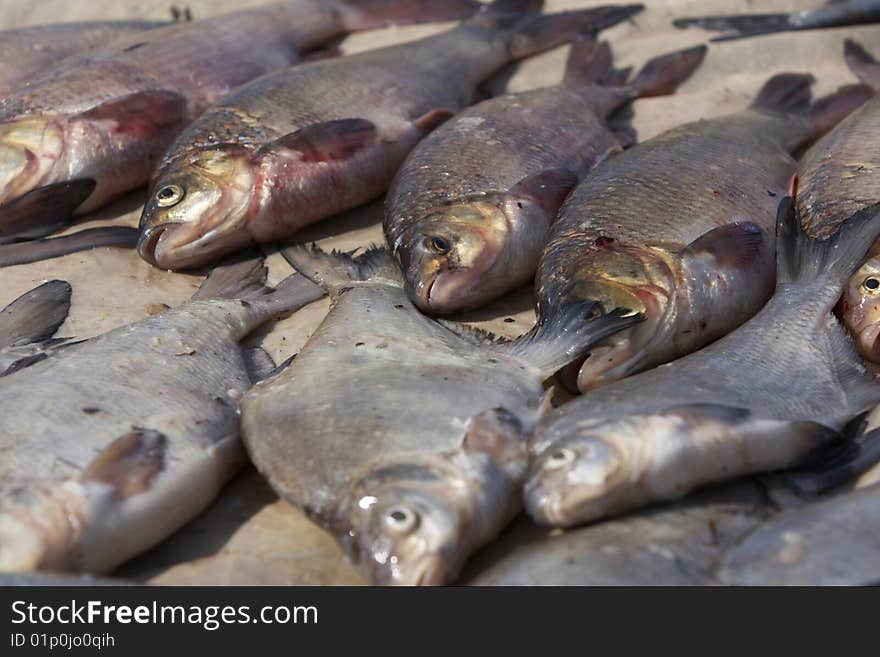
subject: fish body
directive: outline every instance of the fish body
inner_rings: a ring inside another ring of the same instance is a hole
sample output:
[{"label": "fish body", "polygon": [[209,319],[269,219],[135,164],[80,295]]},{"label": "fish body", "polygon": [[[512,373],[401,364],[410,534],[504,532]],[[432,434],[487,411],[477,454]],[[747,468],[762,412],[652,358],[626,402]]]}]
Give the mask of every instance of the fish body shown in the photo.
[{"label": "fish body", "polygon": [[774,509],[759,486],[753,482],[743,482],[718,489],[697,493],[677,503],[563,532],[537,527],[526,521],[521,522],[475,559],[464,582],[470,585],[632,586],[679,585],[687,586],[717,584],[716,565],[726,549],[773,514]]},{"label": "fish body", "polygon": [[786,585],[836,586],[877,585],[880,581],[880,546],[878,542],[878,506],[880,502],[880,483],[865,488],[841,493],[798,509],[781,514],[758,527],[726,551],[721,562],[720,572],[722,581],[727,584],[775,586]]},{"label": "fish body", "polygon": [[873,205],[846,223],[838,233],[824,241],[806,236],[795,217],[789,198],[780,205],[777,287],[773,297],[754,318],[732,333],[694,354],[590,392],[549,414],[537,427],[530,445],[533,457],[526,489],[526,506],[533,518],[542,523],[565,526],[579,524],[658,501],[678,498],[696,487],[740,476],[800,466],[837,440],[845,424],[880,400],[880,388],[862,365],[852,342],[831,312],[847,277],[867,250],[866,237],[872,240],[880,231],[880,216]]},{"label": "fish body", "polygon": [[580,37],[572,44],[565,81],[559,85],[488,99],[458,114],[418,143],[398,173],[387,196],[384,232],[405,273],[415,303],[426,312],[443,313],[473,309],[523,285],[532,278],[550,226],[567,194],[600,161],[622,149],[622,139],[606,122],[616,109],[641,96],[670,93],[699,65],[706,48],[700,47],[654,60],[634,81],[616,80],[607,43],[596,46],[593,35]]},{"label": "fish body", "polygon": [[773,291],[774,210],[797,166],[790,154],[825,130],[849,110],[852,90],[846,89],[808,109],[811,76],[784,73],[768,80],[748,111],[680,126],[632,148],[597,167],[567,198],[551,231],[539,263],[536,282],[539,316],[551,314],[571,303],[594,300],[606,311],[620,307],[645,321],[594,346],[579,372],[577,386],[582,392],[687,354],[728,333],[757,312]]},{"label": "fish body", "polygon": [[45,348],[49,340],[65,320],[69,311],[72,289],[67,282],[59,280],[51,280],[23,294],[0,311],[0,377],[10,374],[46,357]]},{"label": "fish body", "polygon": [[385,250],[369,251],[357,260],[298,248],[287,253],[297,269],[331,288],[332,306],[329,314],[288,368],[252,389],[242,401],[242,424],[247,449],[255,465],[281,496],[331,531],[363,574],[375,584],[440,584],[452,581],[469,554],[494,537],[519,508],[519,489],[526,466],[526,436],[542,408],[543,378],[559,364],[577,355],[579,316],[568,317],[564,327],[547,328],[553,336],[537,337],[527,351],[513,351],[477,332],[458,333],[421,314],[409,301],[396,263]]},{"label": "fish body", "polygon": [[99,207],[126,192],[145,184],[165,151],[180,131],[213,103],[233,89],[267,72],[299,62],[303,53],[350,31],[392,22],[402,8],[411,8],[412,2],[360,2],[297,0],[192,22],[180,23],[124,38],[61,62],[0,102],[0,238],[10,231],[23,238],[46,234],[69,219],[71,213],[81,214]]},{"label": "fish body", "polygon": [[0,571],[65,570],[104,573],[162,539],[201,511],[245,460],[239,437],[237,401],[252,383],[238,340],[268,319],[320,297],[321,291],[300,276],[289,278],[271,295],[261,285],[266,269],[246,262],[215,270],[192,301],[174,309],[55,351],[51,356],[0,381],[0,443],[5,457],[0,465]]},{"label": "fish body", "polygon": [[420,40],[337,59],[317,61],[262,77],[223,99],[184,132],[165,155],[141,218],[141,256],[162,268],[179,269],[198,265],[248,244],[284,239],[307,225],[382,195],[408,152],[428,132],[474,100],[478,85],[509,62],[565,42],[588,17],[610,21],[611,7],[538,17],[521,8],[541,3],[500,0],[455,29]]},{"label": "fish body", "polygon": [[163,22],[137,21],[96,21],[90,22],[53,24],[0,31],[0,97],[5,96],[43,71],[57,64],[60,60],[129,34],[157,28],[163,26]]}]

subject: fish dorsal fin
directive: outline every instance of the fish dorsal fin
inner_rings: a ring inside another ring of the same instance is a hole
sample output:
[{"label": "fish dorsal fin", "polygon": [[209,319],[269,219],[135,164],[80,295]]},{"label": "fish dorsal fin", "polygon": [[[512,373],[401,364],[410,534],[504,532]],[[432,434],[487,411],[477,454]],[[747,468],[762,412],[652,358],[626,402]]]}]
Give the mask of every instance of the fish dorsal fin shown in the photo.
[{"label": "fish dorsal fin", "polygon": [[846,61],[850,69],[858,78],[862,82],[872,87],[876,90],[880,90],[880,63],[862,46],[852,39],[846,39],[844,46],[844,52]]},{"label": "fish dorsal fin", "polygon": [[811,87],[816,78],[811,74],[789,73],[780,73],[769,78],[760,89],[750,106],[751,108],[780,113],[800,112],[806,110],[809,106],[811,98]]},{"label": "fish dorsal fin", "polygon": [[326,253],[313,243],[311,247],[304,245],[297,245],[283,249],[282,254],[289,264],[304,276],[331,293],[356,281],[375,281],[402,287],[404,284],[402,275],[396,262],[384,247],[371,246],[365,253],[355,257],[350,253],[335,251]]},{"label": "fish dorsal fin", "polygon": [[87,466],[80,478],[82,482],[99,482],[112,486],[119,497],[126,498],[149,490],[152,481],[164,468],[167,444],[167,437],[159,432],[135,427],[132,431],[114,440]]},{"label": "fish dorsal fin", "polygon": [[433,318],[436,322],[445,328],[466,341],[476,346],[485,347],[493,347],[508,342],[507,340],[488,331],[466,324],[441,318]]},{"label": "fish dorsal fin", "polygon": [[135,93],[102,103],[73,117],[73,120],[108,121],[115,123],[119,131],[127,133],[145,133],[149,127],[173,125],[185,122],[187,118],[187,99],[176,92],[164,90],[150,90]]},{"label": "fish dorsal fin", "polygon": [[568,169],[560,168],[558,169],[549,169],[527,177],[518,182],[507,192],[508,196],[536,204],[549,214],[555,215],[561,205],[578,181],[578,177]]},{"label": "fish dorsal fin", "polygon": [[378,136],[378,131],[375,125],[370,121],[358,118],[349,118],[313,124],[283,136],[261,147],[255,154],[259,155],[268,151],[281,149],[299,152],[304,162],[325,162],[348,159],[374,142]]},{"label": "fish dorsal fin", "polygon": [[719,267],[742,267],[753,263],[759,254],[764,242],[764,231],[757,224],[750,222],[735,222],[714,229],[704,234],[683,249],[682,256],[698,256],[703,254],[712,255]]},{"label": "fish dorsal fin", "polygon": [[566,62],[563,82],[566,86],[578,87],[607,84],[615,72],[613,66],[613,58],[609,44],[605,41],[597,42],[597,31],[592,25],[588,25],[577,34],[571,44]]},{"label": "fish dorsal fin", "polygon": [[432,131],[454,116],[454,111],[447,108],[436,108],[418,117],[414,120],[414,124],[423,135]]}]

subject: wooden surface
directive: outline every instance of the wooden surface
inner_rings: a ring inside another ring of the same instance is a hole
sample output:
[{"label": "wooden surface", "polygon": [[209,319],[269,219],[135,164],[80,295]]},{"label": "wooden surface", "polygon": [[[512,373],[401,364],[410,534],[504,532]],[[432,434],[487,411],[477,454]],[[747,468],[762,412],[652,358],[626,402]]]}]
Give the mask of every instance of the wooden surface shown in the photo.
[{"label": "wooden surface", "polygon": [[[215,506],[156,549],[125,566],[119,575],[164,584],[328,584],[360,582],[331,538],[274,495],[250,468],[228,487]],[[643,140],[678,124],[744,109],[766,77],[781,71],[805,71],[816,75],[815,92],[822,94],[855,80],[842,61],[843,39],[855,37],[876,53],[880,53],[880,27],[861,27],[777,35],[712,45],[704,65],[673,97],[639,100],[635,105],[635,126]],[[0,269],[0,307],[47,278],[68,279],[74,290],[71,314],[57,335],[85,338],[142,318],[156,304],[178,305],[192,294],[201,277],[159,271],[140,260],[135,252],[107,248],[35,264]],[[817,7],[821,0],[768,0],[760,2],[721,0],[645,0],[646,12],[602,34],[611,41],[616,64],[638,66],[650,57],[704,42],[709,33],[698,30],[677,30],[670,24],[673,17],[715,13],[779,11]],[[3,0],[0,4],[0,27],[6,28],[58,21],[117,18],[169,18],[168,0]],[[344,250],[382,241],[380,201],[309,228],[297,238]],[[248,341],[263,345],[279,362],[299,349],[324,316],[328,305],[324,299],[253,335]],[[463,319],[508,337],[524,332],[533,322],[531,289],[526,289]],[[512,75],[503,75],[493,87],[519,90],[556,83],[560,78],[567,50],[563,47],[522,63]],[[417,38],[445,28],[448,24],[385,29],[356,35],[343,40],[342,49],[349,53]],[[81,222],[71,230],[109,224],[136,226],[144,193],[140,191]],[[257,0],[190,0],[186,4],[197,19],[241,7],[263,4]],[[269,255],[270,280],[276,282],[291,271],[279,254]],[[548,12],[604,3],[548,0]]]}]

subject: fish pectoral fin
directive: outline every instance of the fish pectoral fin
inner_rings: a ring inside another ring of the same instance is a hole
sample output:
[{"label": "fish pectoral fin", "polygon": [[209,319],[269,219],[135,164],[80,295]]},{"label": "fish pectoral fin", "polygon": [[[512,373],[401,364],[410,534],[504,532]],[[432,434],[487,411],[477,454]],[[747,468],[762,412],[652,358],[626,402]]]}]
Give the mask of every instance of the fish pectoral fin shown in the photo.
[{"label": "fish pectoral fin", "polygon": [[270,354],[258,345],[253,347],[243,347],[242,352],[243,360],[250,379],[254,384],[264,379],[273,373],[276,369],[276,365]]},{"label": "fish pectoral fin", "polygon": [[117,131],[127,133],[140,134],[150,127],[159,127],[184,123],[187,118],[187,100],[180,93],[164,90],[151,90],[131,94],[102,103],[73,117],[72,120],[105,121],[114,123]]},{"label": "fish pectoral fin", "polygon": [[65,320],[69,311],[72,292],[72,288],[68,282],[56,279],[47,282],[24,293],[0,311],[0,346],[20,345],[43,341],[51,337]]},{"label": "fish pectoral fin", "polygon": [[346,159],[351,157],[376,141],[378,137],[378,128],[370,121],[358,118],[350,118],[314,124],[283,136],[261,147],[255,152],[256,157],[270,150],[289,150],[301,153],[303,162],[323,162]]},{"label": "fish pectoral fin", "polygon": [[82,178],[48,185],[34,189],[0,208],[0,244],[43,237],[67,225],[70,221],[74,212],[92,193],[96,184],[94,179]]},{"label": "fish pectoral fin", "polygon": [[555,215],[565,199],[578,182],[578,177],[568,169],[559,168],[546,170],[523,179],[510,188],[507,194],[516,199],[522,199],[540,206],[547,214]]},{"label": "fish pectoral fin", "polygon": [[744,267],[752,264],[758,256],[764,242],[764,232],[761,227],[752,222],[736,222],[713,229],[695,240],[682,251],[682,256],[690,256],[709,255],[713,257],[719,267]]},{"label": "fish pectoral fin", "polygon": [[817,430],[822,429],[831,433],[828,442],[819,446],[810,456],[806,468],[781,475],[785,484],[800,494],[815,495],[831,490],[854,480],[880,462],[880,428],[871,431],[858,438],[845,438],[823,425],[817,425]]},{"label": "fish pectoral fin", "polygon": [[164,469],[167,445],[167,438],[163,433],[147,429],[135,428],[132,431],[114,440],[87,466],[80,477],[81,482],[98,482],[110,485],[114,488],[119,497],[126,498],[149,490],[152,480]]},{"label": "fish pectoral fin", "polygon": [[454,115],[454,111],[447,108],[435,108],[414,120],[414,124],[423,135],[432,131],[444,123]]},{"label": "fish pectoral fin", "polygon": [[497,407],[481,413],[471,418],[468,423],[462,446],[465,452],[472,454],[482,453],[491,457],[498,464],[515,464],[525,466],[527,459],[527,434],[521,421],[514,415],[502,407]]}]

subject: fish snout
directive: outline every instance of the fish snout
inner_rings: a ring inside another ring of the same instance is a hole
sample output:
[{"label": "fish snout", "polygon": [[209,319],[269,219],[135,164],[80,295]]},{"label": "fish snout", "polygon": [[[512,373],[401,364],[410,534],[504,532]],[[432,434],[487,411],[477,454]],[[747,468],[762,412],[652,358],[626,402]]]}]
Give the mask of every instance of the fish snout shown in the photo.
[{"label": "fish snout", "polygon": [[166,230],[175,224],[165,223],[146,228],[143,228],[137,244],[137,251],[142,259],[155,266],[161,266],[157,258],[157,248],[159,240],[162,238]]}]

